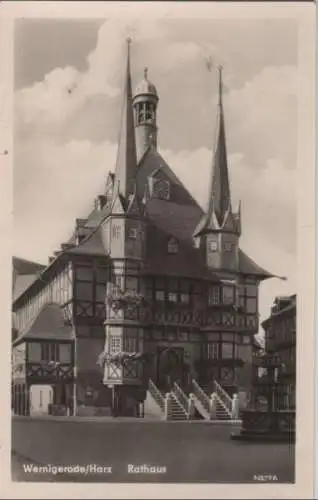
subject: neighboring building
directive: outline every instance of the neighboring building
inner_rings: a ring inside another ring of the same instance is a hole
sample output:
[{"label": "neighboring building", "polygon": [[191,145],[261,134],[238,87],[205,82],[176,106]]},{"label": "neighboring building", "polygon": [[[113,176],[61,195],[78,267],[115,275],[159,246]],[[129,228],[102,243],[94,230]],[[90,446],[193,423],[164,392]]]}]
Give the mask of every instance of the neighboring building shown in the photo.
[{"label": "neighboring building", "polygon": [[296,294],[291,296],[279,297],[276,298],[272,307],[270,316],[262,323],[265,333],[265,349],[268,354],[278,354],[282,364],[278,374],[277,381],[281,386],[280,408],[295,408],[296,402]]},{"label": "neighboring building", "polygon": [[[13,350],[27,352],[24,359],[24,382],[27,395],[30,384],[52,383],[56,387],[61,379],[61,353],[66,356],[62,340],[72,347],[64,364],[74,364],[74,370],[67,369],[68,378],[64,380],[63,401],[72,393],[74,413],[81,406],[109,406],[111,397],[120,414],[132,413],[136,403],[145,397],[145,382],[149,377],[161,390],[167,390],[174,380],[184,387],[192,376],[204,387],[216,380],[229,392],[250,390],[252,379],[252,361],[253,339],[259,328],[258,291],[260,282],[274,276],[259,266],[239,248],[242,226],[240,206],[234,211],[231,199],[222,94],[222,75],[220,70],[216,142],[211,163],[209,206],[204,212],[157,151],[157,109],[159,98],[155,86],[149,82],[147,71],[132,96],[129,50],[128,56],[123,109],[115,171],[108,174],[104,190],[97,196],[93,210],[83,219],[77,219],[74,234],[49,261],[49,265],[29,285],[14,296],[13,309],[17,331]],[[123,355],[137,358],[146,354],[144,362],[133,362],[123,366],[118,360]],[[56,320],[47,331],[36,325],[51,313]],[[104,362],[100,368],[96,359],[104,351]],[[50,362],[53,367],[49,378],[47,367]],[[62,313],[64,325],[62,327],[58,311]],[[48,349],[40,348],[44,343],[52,346]],[[59,345],[58,351],[52,345]]]}]

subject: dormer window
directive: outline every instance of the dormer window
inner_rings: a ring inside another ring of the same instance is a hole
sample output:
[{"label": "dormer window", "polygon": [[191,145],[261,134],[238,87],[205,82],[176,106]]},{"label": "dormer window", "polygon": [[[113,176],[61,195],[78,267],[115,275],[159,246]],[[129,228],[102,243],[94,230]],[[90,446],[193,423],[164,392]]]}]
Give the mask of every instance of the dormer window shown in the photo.
[{"label": "dormer window", "polygon": [[168,181],[159,179],[155,182],[154,191],[155,196],[160,199],[167,200],[169,200],[170,196],[170,186]]},{"label": "dormer window", "polygon": [[170,238],[168,241],[168,246],[167,251],[168,249],[168,254],[174,254],[178,253],[178,247],[179,247],[177,239],[173,238]]},{"label": "dormer window", "polygon": [[137,239],[137,229],[133,227],[132,227],[128,229],[128,237],[131,239]]}]

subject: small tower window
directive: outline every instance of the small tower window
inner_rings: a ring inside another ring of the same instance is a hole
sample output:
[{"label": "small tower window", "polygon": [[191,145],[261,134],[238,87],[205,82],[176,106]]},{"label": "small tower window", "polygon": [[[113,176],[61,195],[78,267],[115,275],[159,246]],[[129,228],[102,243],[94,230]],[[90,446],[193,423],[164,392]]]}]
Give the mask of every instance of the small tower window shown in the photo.
[{"label": "small tower window", "polygon": [[218,245],[217,241],[211,241],[209,245],[209,250],[212,252],[217,252],[218,250]]},{"label": "small tower window", "polygon": [[128,237],[131,239],[137,239],[137,229],[133,227],[132,227],[128,229]]},{"label": "small tower window", "polygon": [[233,249],[233,243],[231,242],[225,242],[224,245],[224,250],[227,252],[231,252]]},{"label": "small tower window", "polygon": [[170,254],[174,254],[178,253],[178,241],[174,238],[170,238],[168,241],[168,253]]}]

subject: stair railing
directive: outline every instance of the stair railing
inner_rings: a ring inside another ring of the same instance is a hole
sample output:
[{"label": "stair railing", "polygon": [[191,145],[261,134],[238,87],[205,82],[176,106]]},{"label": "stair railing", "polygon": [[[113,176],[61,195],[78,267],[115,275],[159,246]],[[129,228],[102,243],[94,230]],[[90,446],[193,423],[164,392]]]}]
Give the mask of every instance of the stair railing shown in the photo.
[{"label": "stair railing", "polygon": [[214,391],[216,394],[221,403],[229,414],[230,416],[232,413],[232,400],[228,393],[224,390],[218,382],[214,381]]},{"label": "stair railing", "polygon": [[210,413],[210,401],[208,396],[195,380],[193,378],[192,383],[192,388],[194,396],[197,398],[205,410],[209,413]]},{"label": "stair railing", "polygon": [[188,415],[189,399],[187,396],[176,382],[174,382],[173,385],[173,391],[176,397],[176,398],[183,408]]},{"label": "stair railing", "polygon": [[164,413],[165,407],[165,398],[150,378],[148,384],[148,389],[151,395],[156,402],[159,406]]}]

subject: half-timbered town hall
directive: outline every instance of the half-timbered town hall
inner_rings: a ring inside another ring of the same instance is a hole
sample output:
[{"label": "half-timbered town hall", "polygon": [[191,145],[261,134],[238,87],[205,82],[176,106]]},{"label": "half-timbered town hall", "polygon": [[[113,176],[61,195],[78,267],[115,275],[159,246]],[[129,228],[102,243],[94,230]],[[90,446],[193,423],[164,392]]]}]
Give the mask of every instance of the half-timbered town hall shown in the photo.
[{"label": "half-timbered town hall", "polygon": [[175,390],[181,407],[190,393],[209,394],[213,383],[219,388],[219,396],[249,391],[252,380],[252,361],[253,339],[258,330],[258,288],[261,281],[273,276],[259,266],[240,248],[240,238],[243,227],[240,208],[233,205],[230,191],[221,68],[219,74],[216,141],[211,156],[210,179],[201,179],[205,183],[210,183],[209,201],[205,212],[183,185],[158,151],[157,128],[158,91],[148,78],[147,69],[133,91],[131,74],[130,47],[129,43],[117,157],[112,173],[105,172],[105,185],[96,196],[93,208],[87,217],[77,219],[73,234],[50,259],[47,266],[14,259],[12,379],[13,409],[15,413],[43,413],[55,411],[75,415],[110,411],[114,415],[140,415],[138,408],[147,401],[150,392],[160,408],[163,394]]}]

